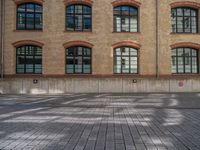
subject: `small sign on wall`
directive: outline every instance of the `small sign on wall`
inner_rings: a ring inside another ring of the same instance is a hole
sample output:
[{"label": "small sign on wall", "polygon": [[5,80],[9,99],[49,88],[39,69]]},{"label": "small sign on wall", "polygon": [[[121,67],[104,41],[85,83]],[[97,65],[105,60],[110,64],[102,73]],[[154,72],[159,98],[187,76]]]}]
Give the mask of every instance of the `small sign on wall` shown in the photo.
[{"label": "small sign on wall", "polygon": [[179,81],[178,84],[178,85],[180,88],[184,87],[184,82],[183,81]]},{"label": "small sign on wall", "polygon": [[36,80],[35,78],[33,81],[33,84],[37,84],[38,82],[37,78]]}]

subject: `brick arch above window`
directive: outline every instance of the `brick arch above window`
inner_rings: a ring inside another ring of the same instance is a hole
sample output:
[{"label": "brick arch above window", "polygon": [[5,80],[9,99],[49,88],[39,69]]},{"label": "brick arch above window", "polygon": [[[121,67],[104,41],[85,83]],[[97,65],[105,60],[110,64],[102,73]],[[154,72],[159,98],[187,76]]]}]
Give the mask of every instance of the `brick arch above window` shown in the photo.
[{"label": "brick arch above window", "polygon": [[188,1],[181,1],[179,2],[175,2],[170,4],[171,8],[184,7],[189,7],[193,8],[198,9],[200,8],[200,3]]},{"label": "brick arch above window", "polygon": [[90,6],[92,6],[93,2],[92,0],[64,0],[64,3],[66,6],[76,4],[82,4]]},{"label": "brick arch above window", "polygon": [[116,43],[112,45],[113,49],[121,47],[126,47],[124,46],[128,47],[137,48],[135,49],[140,49],[141,45],[139,43],[132,41],[130,41],[126,40],[128,41],[123,41]]},{"label": "brick arch above window", "polygon": [[113,7],[115,7],[123,5],[127,5],[136,7],[140,7],[141,4],[142,3],[136,0],[116,0],[112,2]]},{"label": "brick arch above window", "polygon": [[63,44],[63,45],[65,49],[70,47],[77,46],[82,46],[90,48],[92,48],[94,45],[88,42],[82,41],[69,41],[71,42],[67,42]]},{"label": "brick arch above window", "polygon": [[45,46],[43,45],[45,44],[37,41],[29,40],[20,40],[22,41],[18,41],[11,44],[15,47],[19,47],[25,45],[32,45],[41,47]]},{"label": "brick arch above window", "polygon": [[178,48],[192,48],[200,50],[200,44],[189,42],[179,42],[181,43],[176,43],[171,45],[170,47],[173,49]]},{"label": "brick arch above window", "polygon": [[40,4],[42,5],[44,2],[44,0],[13,0],[17,5],[19,4],[26,3],[30,3],[28,2]]}]

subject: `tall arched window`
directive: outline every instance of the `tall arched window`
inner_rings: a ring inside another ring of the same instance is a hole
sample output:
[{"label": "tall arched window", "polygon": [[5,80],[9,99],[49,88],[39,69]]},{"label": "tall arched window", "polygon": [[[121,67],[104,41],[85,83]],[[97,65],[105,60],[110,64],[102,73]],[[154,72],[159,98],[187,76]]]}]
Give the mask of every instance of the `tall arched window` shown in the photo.
[{"label": "tall arched window", "polygon": [[114,32],[138,32],[138,8],[130,6],[119,6],[114,8]]},{"label": "tall arched window", "polygon": [[138,72],[138,50],[130,47],[119,47],[121,48],[116,48],[114,51],[114,73],[119,74],[137,74]]},{"label": "tall arched window", "polygon": [[174,48],[176,49],[172,49],[172,73],[175,74],[194,74],[198,73],[199,68],[198,67],[198,51],[196,49],[188,48]]},{"label": "tall arched window", "polygon": [[16,49],[16,73],[19,74],[41,74],[42,72],[42,48],[37,46],[29,45],[24,45],[26,46],[21,46]]},{"label": "tall arched window", "polygon": [[24,3],[17,6],[17,29],[20,30],[42,30],[42,23],[43,25],[42,16],[42,5],[33,3]]},{"label": "tall arched window", "polygon": [[74,46],[76,47],[70,47],[66,49],[66,73],[69,74],[91,74],[92,68],[91,64],[92,60],[91,53],[91,49],[86,47],[78,46]]},{"label": "tall arched window", "polygon": [[66,7],[66,30],[69,31],[91,31],[92,29],[92,11],[91,7],[86,5],[77,4],[75,5],[70,5]]},{"label": "tall arched window", "polygon": [[179,7],[177,8],[173,8],[171,11],[172,30],[173,33],[197,33],[198,31],[198,11],[196,9],[183,7]]}]

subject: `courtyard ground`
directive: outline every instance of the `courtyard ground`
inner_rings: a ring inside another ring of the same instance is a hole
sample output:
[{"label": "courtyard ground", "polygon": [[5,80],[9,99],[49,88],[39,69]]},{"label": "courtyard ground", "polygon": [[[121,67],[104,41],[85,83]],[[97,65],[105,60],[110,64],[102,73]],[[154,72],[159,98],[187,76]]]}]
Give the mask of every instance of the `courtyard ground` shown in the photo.
[{"label": "courtyard ground", "polygon": [[200,150],[200,93],[183,93],[179,94],[176,93],[172,94],[76,94],[54,95],[0,95],[0,150],[29,150],[34,149],[43,150],[60,150],[64,149],[69,150],[153,150]]}]

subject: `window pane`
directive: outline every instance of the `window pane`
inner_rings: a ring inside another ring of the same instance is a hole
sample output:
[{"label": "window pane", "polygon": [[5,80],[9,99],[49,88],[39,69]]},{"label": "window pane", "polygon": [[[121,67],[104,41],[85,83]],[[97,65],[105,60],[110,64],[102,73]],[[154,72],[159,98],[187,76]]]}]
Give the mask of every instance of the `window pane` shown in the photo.
[{"label": "window pane", "polygon": [[34,27],[34,14],[30,13],[27,13],[26,16],[27,20],[26,21],[26,28],[31,29],[35,28]]},{"label": "window pane", "polygon": [[16,68],[17,66],[16,72],[19,73],[42,73],[42,52],[41,48],[33,46],[23,46],[18,48],[17,49],[17,63]]},{"label": "window pane", "polygon": [[[196,50],[189,48],[180,48],[172,50],[172,73],[196,73],[198,72],[197,57],[197,50]],[[178,60],[178,65],[177,63]],[[177,50],[177,54],[176,52]]]},{"label": "window pane", "polygon": [[31,30],[35,29],[40,30],[42,29],[42,6],[37,4],[31,3],[26,3],[22,5],[18,5],[17,10],[17,29],[23,29],[27,30],[25,29]]},{"label": "window pane", "polygon": [[184,16],[190,16],[190,10],[192,9],[184,8]]},{"label": "window pane", "polygon": [[82,49],[84,50],[84,55],[86,56],[90,56],[91,54],[90,50],[91,49],[87,48]]},{"label": "window pane", "polygon": [[176,57],[172,57],[172,73],[177,73],[177,62]]},{"label": "window pane", "polygon": [[38,29],[42,29],[42,14],[36,14],[35,17],[35,28]]},{"label": "window pane", "polygon": [[75,13],[78,14],[82,14],[83,13],[82,8],[83,10],[82,5],[75,5]]},{"label": "window pane", "polygon": [[76,74],[83,73],[91,73],[91,49],[82,47],[72,47],[67,49],[66,50],[66,73],[78,73]]},{"label": "window pane", "polygon": [[137,16],[138,10],[136,8],[130,7],[130,15],[133,16]]},{"label": "window pane", "polygon": [[191,58],[189,57],[185,57],[185,73],[191,73]]},{"label": "window pane", "polygon": [[66,29],[70,31],[91,31],[92,26],[91,7],[82,5],[72,5],[65,8],[67,9],[66,12],[66,24],[67,28]]},{"label": "window pane", "polygon": [[82,15],[75,15],[75,30],[77,31],[81,31],[83,29],[82,24],[83,26],[83,22],[82,18],[83,20]]},{"label": "window pane", "polygon": [[183,32],[183,17],[177,17],[177,32]]},{"label": "window pane", "polygon": [[184,33],[196,33],[197,31],[197,15],[196,17],[197,10],[195,10],[191,8],[176,8],[171,10],[171,16],[172,16],[171,18],[172,32],[182,33],[186,32]]},{"label": "window pane", "polygon": [[192,73],[197,73],[198,71],[197,58],[196,57],[192,57]]},{"label": "window pane", "polygon": [[27,4],[26,6],[27,12],[34,12],[34,4]]},{"label": "window pane", "polygon": [[129,6],[121,6],[121,12],[123,16],[129,16],[130,15],[129,12]]},{"label": "window pane", "polygon": [[136,17],[131,17],[130,20],[130,31],[133,32],[137,32],[137,17],[135,16]]},{"label": "window pane", "polygon": [[25,14],[23,13],[18,13],[18,15],[17,20],[18,18],[17,23],[17,28],[20,29],[24,29],[25,27]]},{"label": "window pane", "polygon": [[114,31],[117,32],[137,32],[138,21],[136,20],[138,20],[137,15],[138,11],[137,8],[129,6],[122,6],[114,8]]},{"label": "window pane", "polygon": [[67,30],[74,30],[75,26],[75,17],[73,16],[67,16]]},{"label": "window pane", "polygon": [[136,49],[130,48],[130,55],[138,56],[137,55],[137,50]]},{"label": "window pane", "polygon": [[129,49],[131,48],[124,47],[122,49],[121,47],[122,56],[129,56]]},{"label": "window pane", "polygon": [[120,7],[116,7],[115,9],[114,7],[114,15],[120,15],[121,13]]},{"label": "window pane", "polygon": [[177,49],[178,53],[178,56],[183,56],[183,48],[179,48]]},{"label": "window pane", "polygon": [[92,25],[91,20],[91,16],[89,15],[85,16],[87,15],[84,15],[83,25],[83,29],[88,30],[92,29],[91,28],[91,23]]},{"label": "window pane", "polygon": [[87,6],[83,6],[83,13],[86,14],[91,14],[91,8]]},{"label": "window pane", "polygon": [[114,23],[115,27],[115,31],[117,32],[121,32],[121,18],[119,17],[115,17]]},{"label": "window pane", "polygon": [[117,73],[126,73],[124,74],[134,73],[136,74],[138,70],[138,65],[137,50],[133,48],[126,47],[123,47],[115,49],[114,62],[114,72]]},{"label": "window pane", "polygon": [[191,32],[191,28],[190,23],[191,22],[189,17],[184,17],[184,24],[185,32]]},{"label": "window pane", "polygon": [[130,28],[129,24],[129,20],[130,22],[129,17],[122,17],[121,20],[122,28],[122,32],[129,32],[129,26]]},{"label": "window pane", "polygon": [[67,9],[67,13],[69,13],[73,14],[74,12],[74,5],[70,5],[72,6],[68,6]]},{"label": "window pane", "polygon": [[17,9],[18,12],[25,12],[25,5],[23,4],[21,5],[19,5]]},{"label": "window pane", "polygon": [[197,14],[197,11],[193,10],[191,10],[191,16],[195,16],[196,18]]},{"label": "window pane", "polygon": [[[117,73],[121,73],[121,66],[122,60],[121,62],[121,57],[115,57],[115,61],[114,72]],[[118,52],[117,51],[117,53],[118,53]]]},{"label": "window pane", "polygon": [[40,13],[42,13],[42,6],[39,5],[35,5],[35,12]]},{"label": "window pane", "polygon": [[178,73],[184,73],[183,59],[182,57],[178,57]]},{"label": "window pane", "polygon": [[182,8],[178,8],[177,11],[177,16],[183,16],[183,9]]}]

